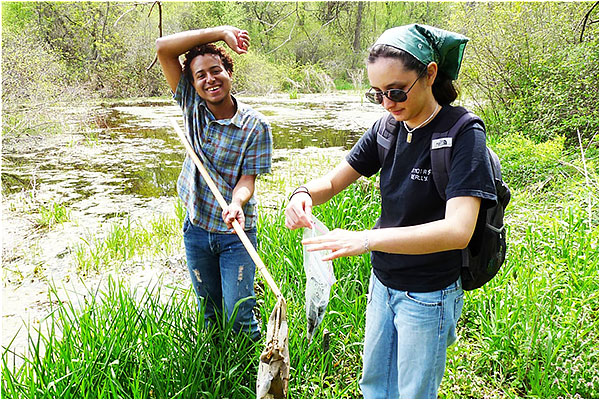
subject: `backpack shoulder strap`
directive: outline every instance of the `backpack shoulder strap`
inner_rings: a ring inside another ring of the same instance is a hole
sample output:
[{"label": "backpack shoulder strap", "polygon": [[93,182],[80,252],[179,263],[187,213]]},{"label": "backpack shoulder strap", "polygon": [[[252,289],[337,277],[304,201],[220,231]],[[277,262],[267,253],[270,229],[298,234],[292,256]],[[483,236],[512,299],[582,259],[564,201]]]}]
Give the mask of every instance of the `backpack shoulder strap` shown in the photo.
[{"label": "backpack shoulder strap", "polygon": [[382,167],[386,157],[389,152],[395,145],[399,129],[399,123],[394,119],[392,115],[388,113],[388,114],[377,121],[373,129],[376,129],[377,133],[377,145],[380,164]]},{"label": "backpack shoulder strap", "polygon": [[449,172],[451,164],[451,159],[452,149],[455,139],[458,134],[466,124],[475,121],[484,126],[483,121],[476,115],[462,107],[455,107],[455,121],[447,131],[436,132],[432,135],[431,152],[432,176],[438,192],[441,198],[445,200],[446,196],[445,192],[449,179]]}]

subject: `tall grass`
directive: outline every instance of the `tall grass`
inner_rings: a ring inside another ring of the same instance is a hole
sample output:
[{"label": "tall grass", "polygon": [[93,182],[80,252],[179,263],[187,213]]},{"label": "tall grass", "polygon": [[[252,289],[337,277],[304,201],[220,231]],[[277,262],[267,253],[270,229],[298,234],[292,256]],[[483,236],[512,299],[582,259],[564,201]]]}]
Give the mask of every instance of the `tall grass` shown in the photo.
[{"label": "tall grass", "polygon": [[470,397],[482,397],[482,386],[496,394],[502,393],[502,397],[524,397],[553,398],[581,396],[587,398],[598,398],[598,323],[598,228],[590,225],[584,210],[576,208],[567,208],[550,217],[541,215],[527,227],[524,236],[508,233],[509,251],[506,264],[499,275],[489,285],[467,294],[459,331],[462,338],[449,361],[448,380],[445,396]]},{"label": "tall grass", "polygon": [[[525,189],[516,187],[514,204],[509,207],[508,258],[498,276],[483,288],[467,293],[463,314],[458,327],[459,343],[450,348],[446,374],[440,390],[440,397],[456,398],[573,397],[598,398],[598,225],[576,201],[564,206],[548,207],[526,219],[526,227],[513,220],[512,210],[520,210],[527,198]],[[175,291],[166,303],[158,301],[151,290],[133,294],[116,284],[109,284],[109,289],[77,307],[70,302],[58,302],[49,319],[54,334],[37,339],[31,335],[32,354],[18,369],[11,368],[12,352],[3,353],[2,392],[6,397],[253,397],[260,343],[253,347],[242,338],[224,331],[206,331],[190,291]],[[291,377],[289,398],[361,398],[358,382],[361,372],[367,286],[371,268],[368,255],[335,260],[334,268],[337,279],[324,320],[311,343],[307,341],[304,302],[305,280],[302,263],[301,232],[285,229],[282,206],[278,213],[259,213],[259,253],[284,293],[288,306]],[[361,180],[324,205],[315,208],[314,214],[330,228],[362,229],[371,227],[379,214],[379,196],[374,179]],[[268,315],[275,305],[274,295],[258,290],[260,312],[264,330]]]},{"label": "tall grass", "polygon": [[141,293],[129,290],[121,283],[109,279],[105,291],[88,293],[81,304],[58,298],[56,289],[51,289],[50,296],[56,305],[48,317],[48,329],[30,333],[29,339],[31,354],[23,363],[17,362],[18,356],[6,350],[3,354],[2,377],[2,395],[6,398],[210,398],[253,398],[256,373],[257,347],[244,335],[233,335],[226,322],[225,329],[205,328],[202,314],[197,312],[195,296],[191,290],[170,290],[165,301],[160,287],[148,288]]}]

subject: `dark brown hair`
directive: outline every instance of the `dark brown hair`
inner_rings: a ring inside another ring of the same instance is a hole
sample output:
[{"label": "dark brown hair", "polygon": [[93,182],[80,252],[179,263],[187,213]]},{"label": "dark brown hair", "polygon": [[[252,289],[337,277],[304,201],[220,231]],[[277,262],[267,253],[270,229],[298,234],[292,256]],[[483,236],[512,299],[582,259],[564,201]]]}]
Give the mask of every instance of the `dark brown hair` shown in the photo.
[{"label": "dark brown hair", "polygon": [[[367,63],[373,63],[380,57],[397,59],[403,63],[405,69],[420,72],[426,67],[424,64],[407,52],[403,50],[387,45],[380,44],[372,47],[368,56]],[[458,93],[450,78],[438,68],[438,72],[432,88],[433,96],[440,105],[444,105],[452,103],[457,98]]]},{"label": "dark brown hair", "polygon": [[201,55],[210,54],[217,55],[220,59],[226,71],[227,71],[231,77],[233,73],[233,61],[230,55],[226,52],[224,48],[218,47],[211,43],[194,47],[185,54],[184,67],[184,73],[190,82],[193,82],[193,78],[191,68],[191,63],[194,58]]}]

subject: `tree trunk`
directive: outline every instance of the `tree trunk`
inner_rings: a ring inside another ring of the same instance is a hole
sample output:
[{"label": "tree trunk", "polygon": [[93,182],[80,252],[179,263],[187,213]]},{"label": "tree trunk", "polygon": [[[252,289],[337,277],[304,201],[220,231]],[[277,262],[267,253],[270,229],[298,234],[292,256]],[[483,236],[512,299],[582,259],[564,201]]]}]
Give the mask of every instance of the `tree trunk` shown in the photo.
[{"label": "tree trunk", "polygon": [[[355,55],[360,53],[361,48],[361,44],[360,35],[362,28],[362,17],[364,5],[364,2],[360,1],[357,3],[357,7],[356,22],[354,32],[354,38],[352,47]],[[353,56],[352,67],[355,68],[356,66],[357,58]]]}]

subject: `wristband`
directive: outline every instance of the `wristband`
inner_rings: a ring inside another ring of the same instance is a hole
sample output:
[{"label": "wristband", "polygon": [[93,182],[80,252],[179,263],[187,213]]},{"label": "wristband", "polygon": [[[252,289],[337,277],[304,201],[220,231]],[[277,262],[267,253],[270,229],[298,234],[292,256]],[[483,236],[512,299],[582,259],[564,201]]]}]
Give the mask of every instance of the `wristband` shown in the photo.
[{"label": "wristband", "polygon": [[306,187],[304,186],[299,186],[299,187],[295,189],[292,193],[289,198],[290,201],[294,195],[300,193],[307,193],[312,200],[312,197],[310,193]]},{"label": "wristband", "polygon": [[364,248],[365,252],[370,252],[370,246],[368,234],[368,231],[365,231],[364,244]]}]

